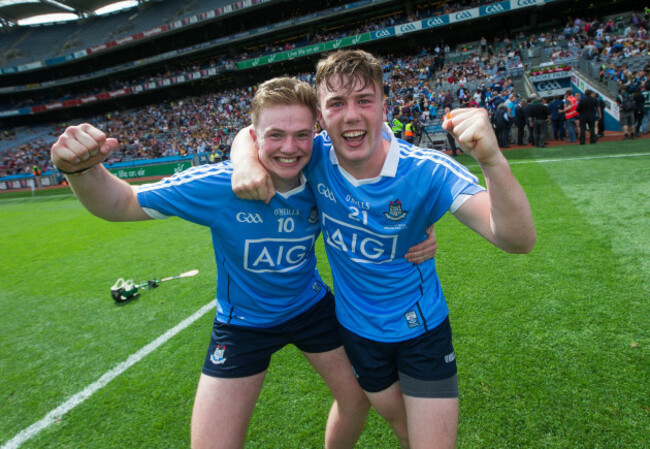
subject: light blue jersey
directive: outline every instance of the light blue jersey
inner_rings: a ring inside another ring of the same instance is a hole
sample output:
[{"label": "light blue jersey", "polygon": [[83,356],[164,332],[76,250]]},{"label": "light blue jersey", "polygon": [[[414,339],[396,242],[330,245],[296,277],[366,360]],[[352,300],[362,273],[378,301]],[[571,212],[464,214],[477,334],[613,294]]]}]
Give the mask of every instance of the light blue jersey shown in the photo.
[{"label": "light blue jersey", "polygon": [[410,247],[426,239],[426,228],[437,221],[448,211],[453,212],[470,196],[483,190],[477,183],[477,178],[451,158],[436,150],[421,149],[396,139],[388,127],[384,125],[384,137],[391,140],[391,146],[380,176],[369,180],[356,180],[339,166],[333,147],[325,131],[315,138],[312,160],[304,171],[316,196],[325,245],[334,280],[337,316],[341,324],[353,332],[373,340],[387,342],[401,341],[415,337],[440,324],[449,313],[436,271],[434,259],[418,265],[408,262],[404,257]]},{"label": "light blue jersey", "polygon": [[153,219],[174,216],[211,228],[217,267],[217,321],[244,326],[269,327],[283,323],[309,309],[325,295],[326,289],[317,271],[314,244],[320,232],[317,210],[312,193],[303,178],[300,187],[284,194],[277,193],[268,205],[260,201],[241,200],[234,195],[231,186],[232,167],[229,161],[215,165],[205,165],[189,169],[157,183],[138,187],[138,202]]}]

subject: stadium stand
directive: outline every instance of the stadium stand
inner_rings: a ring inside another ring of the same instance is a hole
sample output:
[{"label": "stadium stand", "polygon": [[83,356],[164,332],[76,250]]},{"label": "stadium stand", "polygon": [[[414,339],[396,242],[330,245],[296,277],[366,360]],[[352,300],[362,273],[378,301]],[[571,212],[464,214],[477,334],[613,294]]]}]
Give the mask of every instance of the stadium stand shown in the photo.
[{"label": "stadium stand", "polygon": [[[60,78],[55,67],[40,69],[40,86],[28,86],[15,81],[20,77],[0,76],[0,116],[3,122],[0,144],[0,176],[29,172],[35,164],[44,172],[50,171],[49,146],[62,127],[77,119],[89,120],[123,143],[108,162],[202,153],[218,147],[226,152],[235,131],[245,124],[255,83],[273,74],[288,73],[310,79],[313,55],[241,70],[238,64],[258,58],[368,34],[400,29],[399,24],[421,24],[425,18],[437,18],[464,11],[507,3],[494,1],[416,2],[406,3],[390,1],[328,2],[342,8],[337,14],[321,15],[327,2],[313,2],[310,9],[299,10],[300,2],[271,2],[265,8],[243,16],[256,21],[237,20],[237,24],[213,21],[189,34],[204,34],[217,23],[224,23],[222,34],[207,34],[208,51],[190,51],[198,40],[181,36],[173,52],[162,37],[145,41],[153,59],[133,68],[133,61],[142,54],[132,47],[118,48],[115,59],[91,58],[88,65],[71,62],[63,64],[72,76]],[[616,68],[624,60],[632,78],[647,68],[647,36],[627,36],[623,47],[631,49],[629,53],[613,51],[620,34],[628,31],[623,19],[602,35],[607,43],[595,53],[589,45],[593,19],[562,24],[555,19],[557,15],[541,0],[532,12],[536,18],[510,33],[495,32],[495,23],[507,24],[530,14],[492,14],[477,22],[473,35],[468,34],[462,23],[439,30],[413,32],[409,25],[405,32],[366,46],[386,59],[386,80],[390,114],[417,111],[430,130],[439,125],[447,91],[451,94],[453,107],[478,105],[492,110],[503,96],[513,92],[524,97],[532,93],[523,80],[532,65],[563,63],[579,66],[585,72],[600,64],[598,75],[591,78],[606,85],[613,79],[622,79]],[[191,18],[228,4],[224,1],[167,1],[146,3],[142,9],[75,23],[12,31],[12,39],[1,39],[7,46],[0,56],[13,49],[25,52],[57,26],[61,28],[59,43],[38,57],[44,60],[75,48],[87,48],[176,20]],[[54,113],[31,114],[28,119],[12,121],[8,111],[60,103]],[[116,99],[95,102],[91,108],[72,104],[82,98],[106,95],[118,91],[127,92]],[[576,17],[569,2],[558,1],[552,7],[568,8],[566,16]],[[7,68],[29,57],[3,59],[2,67]],[[630,30],[646,29],[646,17]],[[33,122],[54,123],[34,131]],[[145,85],[156,85],[150,94],[137,88]],[[116,24],[126,18],[129,24],[121,30]],[[480,38],[487,34],[489,40],[483,48]],[[122,65],[111,65],[123,54]],[[197,72],[211,75],[192,78]],[[244,33],[235,37],[234,28]],[[468,95],[459,99],[460,90]],[[605,64],[613,73],[601,69]],[[214,39],[224,41],[211,45]],[[63,117],[67,122],[54,121]]]}]

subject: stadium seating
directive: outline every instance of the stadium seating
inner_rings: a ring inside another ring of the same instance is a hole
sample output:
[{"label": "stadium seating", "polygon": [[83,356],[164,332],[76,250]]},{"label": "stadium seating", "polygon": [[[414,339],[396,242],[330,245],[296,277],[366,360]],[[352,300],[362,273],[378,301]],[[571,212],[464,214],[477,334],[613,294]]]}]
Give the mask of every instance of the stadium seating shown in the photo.
[{"label": "stadium seating", "polygon": [[[126,110],[113,111],[86,118],[120,139],[123,145],[113,156],[112,161],[159,157],[208,151],[215,146],[228,147],[235,131],[247,122],[248,106],[253,93],[251,88],[234,88],[226,84],[223,89],[210,88],[207,93]],[[558,48],[571,49],[571,62],[579,62],[580,45],[565,45],[569,36],[550,30],[541,30],[536,32],[520,33],[516,39],[499,41],[490,38],[489,54],[481,54],[478,41],[460,42],[444,50],[446,64],[434,71],[436,56],[434,49],[406,51],[395,60],[386,77],[407,80],[406,84],[388,82],[391,101],[397,103],[426,88],[432,94],[426,101],[438,105],[435,117],[422,116],[431,119],[427,126],[439,127],[443,109],[437,95],[441,90],[450,90],[455,94],[462,85],[472,95],[477,89],[492,90],[497,81],[508,83],[503,88],[526,94],[522,79],[526,67],[536,54],[536,62],[551,61]],[[0,96],[0,111],[22,106],[41,105],[94,95],[113,89],[134,87],[146,82],[158,82],[182,75],[188,77],[197,70],[231,65],[238,61],[283,50],[288,41],[285,33],[278,41],[268,41],[262,46],[249,46],[248,53],[211,55],[178,63],[160,70],[149,70],[141,74],[112,76],[109,84],[89,87],[66,85],[61,90],[53,89],[17,101],[7,96]],[[218,3],[198,0],[190,3],[172,0],[148,5],[139,10],[86,20],[80,24],[55,25],[67,52],[75,48],[87,48],[136,31],[153,27],[172,20],[190,16],[228,2]],[[15,139],[0,141],[0,152],[5,151],[0,160],[0,175],[28,172],[33,164],[40,164],[43,172],[51,168],[48,153],[52,138],[61,129],[55,126],[35,134],[18,132]],[[333,31],[315,33],[309,42],[299,33],[294,39],[310,44],[390,27],[390,20],[417,20],[415,16],[396,13],[388,17],[383,15],[373,20],[356,21],[352,17]],[[19,45],[9,39],[0,40],[21,51],[34,53],[42,34],[34,32],[46,27],[36,27],[21,35]],[[647,64],[648,57],[627,60],[632,70],[639,70]],[[419,17],[432,17],[441,12],[437,4],[431,9],[418,10]],[[461,101],[454,95],[453,107],[461,106]],[[53,56],[51,48],[49,53],[43,53],[42,59]],[[121,28],[117,24],[127,21],[129,25]],[[2,65],[14,64],[17,59],[12,59]],[[327,28],[312,27],[315,32]],[[301,73],[307,79],[311,78],[309,73]],[[484,106],[491,109],[489,99]],[[14,39],[19,32],[10,33]],[[580,33],[573,38],[581,39]]]}]

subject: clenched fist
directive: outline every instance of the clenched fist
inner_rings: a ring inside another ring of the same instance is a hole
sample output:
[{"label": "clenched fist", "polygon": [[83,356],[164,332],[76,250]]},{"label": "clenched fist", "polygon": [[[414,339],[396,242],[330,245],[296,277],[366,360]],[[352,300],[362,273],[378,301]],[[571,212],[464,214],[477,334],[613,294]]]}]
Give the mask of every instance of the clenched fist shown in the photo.
[{"label": "clenched fist", "polygon": [[117,147],[118,143],[116,139],[112,138],[107,138],[103,132],[89,124],[83,124],[81,125],[68,127],[65,131],[52,146],[51,151],[51,158],[56,167],[65,172],[71,173],[78,172],[96,165],[100,163]]},{"label": "clenched fist", "polygon": [[455,138],[464,152],[469,154],[475,158],[479,164],[492,164],[503,157],[500,151],[497,140],[486,110],[481,108],[463,108],[454,110],[445,117],[442,127]]}]

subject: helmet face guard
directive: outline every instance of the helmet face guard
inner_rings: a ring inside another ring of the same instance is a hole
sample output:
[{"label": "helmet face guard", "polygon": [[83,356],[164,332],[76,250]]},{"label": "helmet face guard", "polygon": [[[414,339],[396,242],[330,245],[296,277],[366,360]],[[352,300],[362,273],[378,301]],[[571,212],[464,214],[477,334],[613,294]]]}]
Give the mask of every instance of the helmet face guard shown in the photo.
[{"label": "helmet face guard", "polygon": [[138,286],[135,285],[132,280],[125,281],[122,277],[116,281],[116,282],[111,288],[111,295],[114,300],[119,303],[124,302],[128,300],[139,296]]}]

